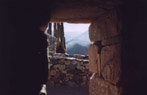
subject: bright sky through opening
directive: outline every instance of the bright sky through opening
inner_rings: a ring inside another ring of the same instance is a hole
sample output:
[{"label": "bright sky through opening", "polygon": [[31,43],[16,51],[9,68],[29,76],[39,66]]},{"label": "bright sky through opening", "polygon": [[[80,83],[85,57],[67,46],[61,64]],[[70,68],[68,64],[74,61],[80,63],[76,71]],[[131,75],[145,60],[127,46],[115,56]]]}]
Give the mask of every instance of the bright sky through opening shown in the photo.
[{"label": "bright sky through opening", "polygon": [[80,33],[87,31],[89,29],[89,25],[91,24],[85,24],[71,23],[64,23],[64,31],[69,32],[82,32]]}]

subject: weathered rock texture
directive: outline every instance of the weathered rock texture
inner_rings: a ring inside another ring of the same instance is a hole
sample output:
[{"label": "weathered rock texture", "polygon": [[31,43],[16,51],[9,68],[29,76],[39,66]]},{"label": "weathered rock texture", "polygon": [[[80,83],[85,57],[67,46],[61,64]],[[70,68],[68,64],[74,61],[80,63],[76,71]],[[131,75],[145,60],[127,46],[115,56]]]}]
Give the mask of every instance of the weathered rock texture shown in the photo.
[{"label": "weathered rock texture", "polygon": [[[48,28],[47,33],[48,35],[52,35],[53,37],[51,38],[55,37],[56,39],[56,52],[59,53],[65,53],[66,51],[65,39],[64,34],[64,27],[63,23],[48,23],[48,25],[47,30]],[[50,38],[52,37],[48,38],[48,41],[53,40]],[[52,24],[54,28],[52,30]],[[52,31],[53,30],[55,31]]]},{"label": "weathered rock texture", "polygon": [[110,12],[109,14],[103,15],[103,16],[99,18],[94,20],[90,26],[89,30],[90,32],[89,31],[89,36],[91,41],[99,41],[110,38],[117,36],[120,34],[120,30],[121,26],[120,25],[120,21],[118,19],[117,15],[115,11]]},{"label": "weathered rock texture", "polygon": [[[121,45],[120,41],[121,27],[121,22],[116,11],[111,11],[110,13],[97,19],[93,21],[89,29],[89,36],[91,41],[95,43],[100,50],[99,52],[100,54],[100,64],[98,68],[100,68],[100,77],[98,73],[93,73],[92,77],[90,79],[90,85],[89,87],[90,95],[121,95],[121,89],[118,85],[119,81],[120,83],[121,69]],[[99,42],[100,44],[97,43]],[[89,56],[91,56],[90,54]]]},{"label": "weathered rock texture", "polygon": [[51,36],[50,34],[46,34],[47,36],[47,40],[48,44],[47,53],[49,55],[54,55],[52,54],[56,53],[56,46],[57,42],[55,37]]},{"label": "weathered rock texture", "polygon": [[64,54],[56,53],[58,54],[54,54],[51,58],[50,56],[50,67],[48,81],[51,86],[61,86],[78,87],[88,87],[89,85],[89,79],[91,75],[91,74],[88,69],[89,69],[88,58],[88,56],[82,55],[72,55]]},{"label": "weathered rock texture", "polygon": [[89,47],[88,51],[89,57],[89,71],[96,73],[98,73],[98,62],[97,64],[98,60],[98,54],[97,56],[98,52],[98,47],[96,45],[90,44]]},{"label": "weathered rock texture", "polygon": [[52,16],[51,21],[54,22],[76,22],[76,23],[80,22],[80,23],[82,22],[89,23],[94,19],[106,13],[110,10],[114,8],[116,4],[119,4],[120,3],[119,0],[118,0],[114,2],[112,1],[114,0],[54,0],[51,5],[52,9],[53,7],[51,15]]},{"label": "weathered rock texture", "polygon": [[116,84],[118,82],[120,75],[120,45],[118,44],[114,45],[108,46],[102,48],[101,55],[101,73],[104,79],[112,83]]},{"label": "weathered rock texture", "polygon": [[104,79],[100,78],[98,78],[98,75],[94,75],[94,76],[90,81],[90,95],[120,95],[119,92],[119,90],[117,86],[105,81]]}]

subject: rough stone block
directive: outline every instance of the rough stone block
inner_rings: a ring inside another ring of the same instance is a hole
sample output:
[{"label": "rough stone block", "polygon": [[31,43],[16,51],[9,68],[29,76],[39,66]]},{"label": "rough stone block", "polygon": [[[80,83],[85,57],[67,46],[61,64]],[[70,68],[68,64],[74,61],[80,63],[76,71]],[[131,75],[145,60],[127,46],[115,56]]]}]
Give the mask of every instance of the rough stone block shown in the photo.
[{"label": "rough stone block", "polygon": [[119,32],[118,27],[119,23],[118,23],[116,14],[114,12],[114,15],[110,14],[102,18],[100,18],[96,20],[93,21],[89,28],[89,36],[91,41],[99,41],[112,37],[116,36],[120,34],[120,30]]},{"label": "rough stone block", "polygon": [[113,37],[105,40],[102,40],[102,45],[108,45],[115,44],[120,42],[120,36],[115,36],[117,37]]},{"label": "rough stone block", "polygon": [[102,48],[101,57],[101,73],[105,80],[106,80],[115,84],[119,81],[120,73],[120,44],[116,44],[116,45],[107,46]]},{"label": "rough stone block", "polygon": [[97,76],[99,75],[94,75],[90,80],[89,90],[90,94],[91,95],[120,95],[119,91],[117,86],[113,85],[108,82],[107,82],[102,79]]},{"label": "rough stone block", "polygon": [[98,58],[97,56],[98,52],[98,47],[96,45],[92,44],[90,44],[89,47],[88,51],[89,57],[89,71],[92,72],[97,73],[98,71],[98,66],[97,62]]}]

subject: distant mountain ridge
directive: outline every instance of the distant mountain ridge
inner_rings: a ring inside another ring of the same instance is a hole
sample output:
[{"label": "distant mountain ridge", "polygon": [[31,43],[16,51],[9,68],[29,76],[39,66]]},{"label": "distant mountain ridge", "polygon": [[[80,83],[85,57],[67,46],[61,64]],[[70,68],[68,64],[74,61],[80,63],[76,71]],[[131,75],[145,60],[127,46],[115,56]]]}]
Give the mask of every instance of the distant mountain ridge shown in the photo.
[{"label": "distant mountain ridge", "polygon": [[88,55],[88,47],[91,42],[90,43],[88,31],[86,31],[78,35],[67,41],[66,42],[67,53],[72,54],[81,54]]},{"label": "distant mountain ridge", "polygon": [[67,53],[70,54],[77,54],[88,55],[88,47],[77,44],[74,44],[72,47],[67,49]]}]

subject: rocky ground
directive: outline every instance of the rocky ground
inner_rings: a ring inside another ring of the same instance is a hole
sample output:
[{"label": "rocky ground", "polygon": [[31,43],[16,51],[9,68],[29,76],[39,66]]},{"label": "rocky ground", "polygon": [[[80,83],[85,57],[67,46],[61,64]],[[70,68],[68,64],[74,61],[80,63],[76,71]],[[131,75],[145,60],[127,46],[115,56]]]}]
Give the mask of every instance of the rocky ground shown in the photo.
[{"label": "rocky ground", "polygon": [[47,92],[48,94],[46,95],[89,95],[89,91],[88,87],[53,87],[47,86]]}]

